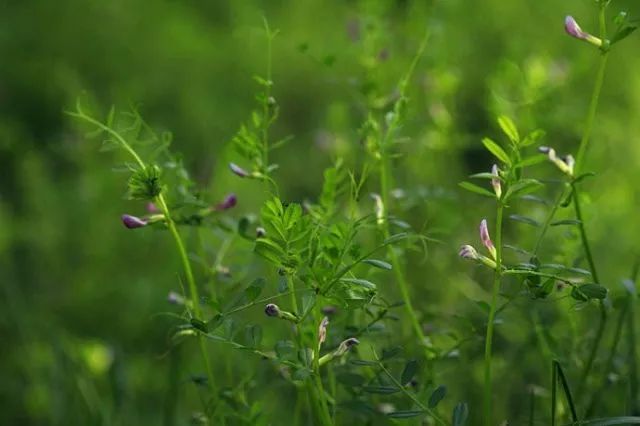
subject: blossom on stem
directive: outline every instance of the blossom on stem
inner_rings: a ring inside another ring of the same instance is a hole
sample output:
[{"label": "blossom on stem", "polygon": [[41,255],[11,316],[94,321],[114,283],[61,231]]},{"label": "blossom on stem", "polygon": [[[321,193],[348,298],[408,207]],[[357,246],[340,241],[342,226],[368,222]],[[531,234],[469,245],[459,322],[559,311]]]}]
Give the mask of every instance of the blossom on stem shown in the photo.
[{"label": "blossom on stem", "polygon": [[257,238],[261,238],[266,236],[266,230],[262,227],[257,227],[256,230],[256,236]]},{"label": "blossom on stem", "polygon": [[147,221],[141,218],[131,215],[127,214],[123,214],[121,217],[122,223],[129,229],[133,229],[143,227],[147,225],[148,223]]},{"label": "blossom on stem", "polygon": [[157,214],[161,212],[159,208],[152,202],[148,202],[146,205],[146,209],[148,213],[153,214]]},{"label": "blossom on stem", "polygon": [[226,210],[227,210],[234,207],[237,203],[237,197],[234,193],[230,193],[225,197],[223,201],[216,205],[215,209],[219,211]]},{"label": "blossom on stem", "polygon": [[483,244],[487,249],[491,255],[494,260],[497,259],[497,253],[496,249],[491,240],[489,233],[486,219],[482,219],[480,226],[480,237]]},{"label": "blossom on stem", "polygon": [[459,256],[466,259],[477,260],[480,258],[480,257],[478,253],[474,247],[470,245],[463,245],[460,250],[459,252]]},{"label": "blossom on stem", "polygon": [[229,165],[230,170],[235,174],[240,177],[249,177],[250,173],[236,164],[231,162]]},{"label": "blossom on stem", "polygon": [[371,196],[374,200],[375,206],[375,211],[377,223],[378,225],[382,225],[384,223],[385,207],[382,198],[379,194],[373,193],[372,192]]},{"label": "blossom on stem", "polygon": [[571,177],[573,177],[574,171],[575,162],[574,158],[570,155],[568,155],[563,158],[559,158],[553,148],[545,146],[540,146],[538,149],[539,152],[546,154],[550,161],[556,165],[561,171]]},{"label": "blossom on stem", "polygon": [[270,317],[279,317],[281,312],[279,308],[276,304],[267,304],[265,307],[265,314]]},{"label": "blossom on stem", "polygon": [[320,345],[325,342],[327,333],[327,328],[329,323],[329,319],[325,316],[322,320],[319,326],[318,333],[318,341],[319,345]]},{"label": "blossom on stem", "polygon": [[566,31],[569,35],[573,37],[587,42],[597,47],[602,47],[603,43],[601,39],[590,34],[582,30],[576,21],[572,16],[566,16],[564,26]]},{"label": "blossom on stem", "polygon": [[496,177],[491,179],[491,183],[492,185],[497,198],[500,199],[502,194],[501,181],[499,177],[499,170],[496,164],[494,164],[491,170],[491,174],[495,176]]}]

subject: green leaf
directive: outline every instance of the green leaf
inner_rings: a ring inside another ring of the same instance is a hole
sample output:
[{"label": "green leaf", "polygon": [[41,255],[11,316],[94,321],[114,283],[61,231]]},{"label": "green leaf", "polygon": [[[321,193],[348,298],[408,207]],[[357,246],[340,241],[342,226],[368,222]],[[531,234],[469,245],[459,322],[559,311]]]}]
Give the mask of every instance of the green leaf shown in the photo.
[{"label": "green leaf", "polygon": [[[605,299],[608,293],[608,289],[601,285],[597,284],[585,284],[573,289],[576,290],[580,293],[580,295],[584,296],[588,299],[601,299],[599,300]],[[573,297],[573,290],[572,295]]]},{"label": "green leaf", "polygon": [[428,404],[429,408],[435,408],[439,403],[446,395],[447,390],[446,386],[442,385],[440,385],[433,391],[429,399]]},{"label": "green leaf", "polygon": [[221,314],[215,314],[206,324],[206,328],[209,332],[213,331],[217,328],[222,324],[224,320],[224,316]]},{"label": "green leaf", "polygon": [[511,165],[511,160],[507,154],[497,143],[492,140],[488,138],[483,138],[482,142],[487,150],[492,153],[495,157],[507,165]]},{"label": "green leaf", "polygon": [[533,226],[537,227],[541,226],[539,222],[531,218],[519,215],[514,214],[509,216],[510,219],[519,222]]},{"label": "green leaf", "polygon": [[380,260],[374,259],[366,259],[362,261],[362,262],[384,270],[390,270],[392,269],[392,265],[386,262]]},{"label": "green leaf", "polygon": [[401,384],[405,385],[411,381],[417,372],[419,366],[416,360],[411,360],[406,363],[401,376]]},{"label": "green leaf", "polygon": [[416,417],[420,416],[425,414],[426,412],[422,410],[407,410],[403,411],[397,411],[390,413],[387,414],[387,417],[397,419],[404,419]]},{"label": "green leaf", "polygon": [[522,141],[521,145],[522,147],[526,147],[534,144],[544,137],[547,133],[545,131],[541,129],[537,129],[528,134]]},{"label": "green leaf", "polygon": [[520,139],[518,131],[515,125],[511,119],[508,116],[500,115],[497,120],[500,127],[505,134],[513,143],[517,145]]},{"label": "green leaf", "polygon": [[384,240],[382,245],[386,246],[387,245],[393,244],[397,242],[405,239],[408,238],[408,234],[403,232],[404,233],[401,233],[395,234]]},{"label": "green leaf", "polygon": [[368,289],[376,289],[376,285],[373,283],[367,280],[355,278],[343,278],[339,281],[355,284],[364,287]]},{"label": "green leaf", "polygon": [[567,219],[565,220],[561,220],[555,221],[550,223],[550,226],[571,225],[580,225],[582,222],[578,220],[571,219]]},{"label": "green leaf", "polygon": [[191,318],[190,323],[192,327],[204,333],[208,333],[208,331],[207,324],[203,321],[196,318]]},{"label": "green leaf", "polygon": [[610,41],[610,45],[612,45],[624,39],[634,32],[638,27],[634,25],[626,25],[617,31],[611,39]]},{"label": "green leaf", "polygon": [[533,179],[523,179],[512,185],[508,189],[506,196],[508,198],[515,196],[520,196],[532,193],[544,186],[542,183],[537,180]]},{"label": "green leaf", "polygon": [[398,346],[397,346],[389,348],[383,349],[382,356],[381,360],[387,360],[392,358],[396,356],[402,352],[402,347]]},{"label": "green leaf", "polygon": [[459,186],[471,192],[473,192],[477,194],[489,197],[494,198],[496,197],[495,193],[492,192],[484,188],[478,186],[469,182],[461,182],[460,181]]},{"label": "green leaf", "polygon": [[365,386],[364,388],[363,386],[363,391],[368,392],[366,393],[381,394],[391,394],[396,393],[400,391],[400,388],[393,386]]},{"label": "green leaf", "polygon": [[502,181],[504,181],[503,177],[498,176],[497,178],[494,174],[487,172],[481,172],[483,173],[478,173],[470,175],[469,178],[488,179],[496,179],[496,178]]},{"label": "green leaf", "polygon": [[266,281],[264,278],[257,278],[246,288],[244,292],[247,302],[250,303],[256,300],[260,295],[264,287],[265,287]]},{"label": "green leaf", "polygon": [[468,417],[468,407],[466,403],[460,402],[455,406],[453,411],[452,420],[452,426],[463,426],[466,424]]},{"label": "green leaf", "polygon": [[262,340],[262,330],[261,326],[256,324],[257,325],[250,325],[245,328],[245,336],[248,346],[254,348],[258,348]]},{"label": "green leaf", "polygon": [[614,417],[598,419],[586,420],[581,421],[572,423],[567,426],[616,426],[621,425],[640,424],[640,417],[620,416],[622,417]]},{"label": "green leaf", "polygon": [[285,360],[293,360],[295,353],[295,346],[293,342],[288,340],[283,341],[279,341],[275,344],[275,348],[276,355],[278,359]]},{"label": "green leaf", "polygon": [[359,374],[347,372],[337,374],[337,380],[342,384],[348,387],[361,387],[366,381],[365,377]]}]

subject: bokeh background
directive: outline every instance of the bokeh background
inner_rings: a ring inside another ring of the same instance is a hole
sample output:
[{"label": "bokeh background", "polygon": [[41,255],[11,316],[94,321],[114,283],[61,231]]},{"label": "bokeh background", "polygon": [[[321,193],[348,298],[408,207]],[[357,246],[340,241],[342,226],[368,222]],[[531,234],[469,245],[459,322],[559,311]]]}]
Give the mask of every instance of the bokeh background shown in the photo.
[{"label": "bokeh background", "polygon": [[[282,110],[273,135],[294,135],[293,141],[275,154],[283,198],[300,201],[317,197],[324,168],[340,155],[353,165],[364,152],[357,131],[366,117],[367,99],[392,95],[428,28],[431,37],[409,86],[410,103],[402,157],[393,164],[398,186],[410,194],[403,217],[417,229],[426,227],[444,243],[431,246],[426,263],[418,253],[408,269],[416,306],[434,326],[462,315],[481,322],[476,300],[487,300],[487,275],[458,260],[455,250],[463,242],[477,243],[476,229],[481,217],[492,217],[492,205],[456,186],[468,174],[488,170],[493,161],[480,144],[482,136],[501,138],[495,119],[499,113],[511,116],[523,133],[540,127],[547,132],[544,143],[575,154],[584,123],[598,57],[596,50],[565,35],[563,17],[571,13],[586,30],[597,27],[594,0],[484,1],[340,0],[258,1],[60,0],[0,0],[0,424],[157,424],[172,418],[185,425],[198,400],[183,377],[175,388],[167,384],[176,359],[166,355],[168,321],[154,314],[167,310],[166,294],[175,287],[179,265],[170,241],[158,232],[130,232],[119,223],[122,212],[141,213],[144,207],[125,199],[125,176],[113,171],[114,154],[104,153],[64,111],[72,109],[78,96],[106,113],[112,104],[122,109],[135,104],[152,127],[174,132],[173,150],[181,153],[189,170],[214,201],[233,190],[241,200],[233,216],[258,210],[262,200],[252,186],[230,174],[225,165],[232,157],[228,143],[255,106],[255,75],[264,75],[266,56],[262,18],[280,31],[273,48],[274,95]],[[621,291],[620,281],[629,275],[639,245],[640,83],[640,42],[635,34],[617,46],[611,55],[587,163],[599,175],[586,184],[591,198],[585,208],[596,257],[613,295]],[[526,414],[529,385],[547,386],[548,365],[540,363],[528,317],[517,310],[498,333],[496,348],[496,415],[515,421]],[[441,377],[457,400],[480,401],[481,342],[462,347],[457,361],[442,366]],[[561,336],[592,332],[584,324],[594,323],[598,312],[593,306],[576,313],[568,304],[555,310],[548,334]],[[520,223],[507,223],[507,242],[530,244],[536,232]],[[566,230],[553,229],[549,246],[576,247]],[[611,8],[640,16],[638,1],[613,0]],[[623,378],[609,407],[611,412],[625,412]],[[284,396],[271,395],[271,413],[287,414]],[[540,218],[545,212],[535,205],[517,205],[516,212]],[[570,364],[581,360],[572,357],[572,339],[558,341]],[[540,176],[553,176],[553,169],[545,163],[535,167]],[[220,348],[220,359],[236,356],[230,349]],[[478,402],[472,409],[472,419],[481,408]],[[521,305],[540,303],[522,299]]]}]

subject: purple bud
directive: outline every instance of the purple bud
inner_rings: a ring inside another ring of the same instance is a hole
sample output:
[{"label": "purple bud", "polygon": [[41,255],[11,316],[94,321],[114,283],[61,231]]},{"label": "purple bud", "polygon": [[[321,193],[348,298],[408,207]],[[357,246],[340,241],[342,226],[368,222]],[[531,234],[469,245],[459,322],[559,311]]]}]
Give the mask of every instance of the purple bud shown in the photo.
[{"label": "purple bud", "polygon": [[319,326],[318,333],[318,338],[319,344],[320,344],[324,343],[326,339],[327,329],[329,323],[329,319],[325,316],[322,320]]},{"label": "purple bud", "polygon": [[564,26],[566,32],[573,37],[580,39],[586,39],[586,34],[582,30],[576,21],[572,16],[565,16],[565,22]]},{"label": "purple bud", "polygon": [[236,164],[234,163],[229,163],[229,167],[231,171],[235,174],[240,177],[249,177],[249,172],[248,172]]},{"label": "purple bud", "polygon": [[354,346],[359,344],[360,343],[358,339],[357,339],[353,337],[347,339],[340,343],[339,347],[336,349],[335,354],[337,356],[342,356]]},{"label": "purple bud", "polygon": [[459,252],[459,256],[466,259],[476,260],[480,257],[479,256],[476,250],[473,246],[469,245],[463,245],[460,250]]},{"label": "purple bud", "polygon": [[321,309],[321,311],[324,315],[328,315],[328,316],[336,314],[337,310],[336,306],[328,305],[327,306],[323,306]]},{"label": "purple bud", "polygon": [[138,228],[143,227],[147,225],[147,221],[144,220],[135,216],[125,214],[121,216],[122,224],[123,222],[124,226],[130,229]]},{"label": "purple bud", "polygon": [[256,230],[256,236],[257,238],[261,238],[266,236],[266,230],[262,227],[257,227]]},{"label": "purple bud", "polygon": [[270,317],[277,317],[280,315],[280,311],[279,307],[275,304],[267,304],[265,307],[265,314]]},{"label": "purple bud", "polygon": [[497,255],[496,250],[491,240],[489,233],[486,219],[482,219],[480,226],[480,237],[483,244],[485,246],[495,260]]},{"label": "purple bud", "polygon": [[156,214],[161,212],[160,211],[156,205],[152,202],[148,202],[146,205],[146,209],[148,213],[152,214]]},{"label": "purple bud", "polygon": [[236,194],[232,193],[227,195],[221,203],[220,203],[215,207],[217,211],[226,210],[232,208],[237,204],[237,199]]},{"label": "purple bud", "polygon": [[172,304],[179,305],[185,304],[184,303],[184,298],[179,294],[174,291],[170,291],[167,297],[167,301]]}]

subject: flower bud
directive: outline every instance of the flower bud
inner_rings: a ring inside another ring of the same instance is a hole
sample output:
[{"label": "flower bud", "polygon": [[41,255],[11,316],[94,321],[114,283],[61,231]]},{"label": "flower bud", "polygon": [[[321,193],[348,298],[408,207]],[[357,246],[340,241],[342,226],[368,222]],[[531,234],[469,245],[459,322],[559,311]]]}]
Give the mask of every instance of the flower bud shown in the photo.
[{"label": "flower bud", "polygon": [[223,201],[216,205],[215,209],[219,211],[226,210],[227,210],[234,207],[237,203],[237,198],[235,194],[234,193],[230,193],[225,197]]},{"label": "flower bud", "polygon": [[466,259],[477,260],[479,259],[479,256],[476,250],[473,246],[469,245],[463,245],[460,250],[459,252],[459,256]]},{"label": "flower bud", "polygon": [[347,352],[354,346],[360,344],[359,340],[353,337],[344,340],[339,346],[337,350],[336,348],[335,355],[339,357],[343,355]]},{"label": "flower bud", "polygon": [[375,204],[375,211],[377,222],[378,225],[382,225],[384,222],[384,214],[385,216],[384,206],[382,198],[377,194],[372,192],[371,196],[374,200]]},{"label": "flower bud", "polygon": [[184,297],[174,291],[170,291],[167,297],[167,301],[171,304],[179,305],[183,305],[185,301]]},{"label": "flower bud", "polygon": [[153,214],[155,214],[160,213],[160,209],[152,202],[148,202],[146,205],[146,209],[148,213]]},{"label": "flower bud", "polygon": [[480,237],[483,244],[487,249],[491,255],[493,259],[497,259],[497,253],[496,249],[491,240],[489,233],[486,219],[482,219],[480,226]]},{"label": "flower bud", "polygon": [[143,227],[147,225],[148,223],[147,221],[135,216],[125,214],[121,216],[122,223],[123,223],[126,228],[133,229]]},{"label": "flower bud", "polygon": [[573,157],[570,155],[565,156],[564,159],[558,158],[556,152],[552,147],[542,146],[538,148],[539,153],[540,152],[547,155],[550,161],[556,165],[561,171],[569,176],[573,176],[574,172],[575,161]]},{"label": "flower bud", "polygon": [[322,320],[319,326],[318,333],[318,341],[319,345],[320,345],[325,342],[326,338],[327,331],[327,327],[329,323],[329,319],[325,316]]},{"label": "flower bud", "polygon": [[583,40],[593,45],[598,47],[602,47],[602,40],[582,30],[578,24],[572,16],[566,16],[564,26],[567,33],[571,36],[578,39]]},{"label": "flower bud", "polygon": [[234,163],[229,163],[229,167],[231,171],[235,174],[240,177],[248,177],[250,176],[249,172]]},{"label": "flower bud", "polygon": [[265,307],[265,314],[270,317],[279,317],[281,313],[281,312],[279,308],[276,304],[267,304]]},{"label": "flower bud", "polygon": [[266,236],[266,230],[262,227],[257,227],[256,230],[256,236],[257,238],[261,238]]},{"label": "flower bud", "polygon": [[502,194],[501,182],[499,178],[499,171],[497,165],[494,164],[492,167],[491,173],[496,177],[491,179],[491,183],[492,185],[497,198],[500,199]]}]

